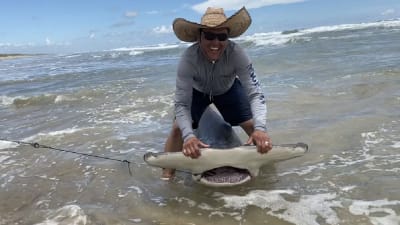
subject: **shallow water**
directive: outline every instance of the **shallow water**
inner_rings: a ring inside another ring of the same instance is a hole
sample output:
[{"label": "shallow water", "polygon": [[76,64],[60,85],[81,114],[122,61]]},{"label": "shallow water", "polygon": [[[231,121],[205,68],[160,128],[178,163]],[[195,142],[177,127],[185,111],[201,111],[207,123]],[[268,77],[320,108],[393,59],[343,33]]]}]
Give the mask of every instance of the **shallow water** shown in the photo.
[{"label": "shallow water", "polygon": [[[130,161],[131,177],[126,163],[78,155],[4,141],[0,141],[0,224],[204,224],[208,223],[227,224],[305,224],[309,225],[338,224],[400,224],[400,178],[400,44],[400,24],[384,22],[370,26],[355,25],[350,29],[340,28],[307,30],[287,35],[252,36],[237,41],[247,47],[268,100],[268,128],[274,144],[305,142],[311,149],[305,156],[262,168],[260,176],[245,185],[231,188],[208,188],[194,183],[188,174],[178,173],[176,179],[170,183],[159,180],[160,171],[145,164],[141,156],[148,151],[161,151],[171,125],[176,64],[185,46],[137,51],[111,51],[62,55],[44,55],[0,61],[0,138],[40,143],[47,146]],[[236,129],[243,140],[247,140],[244,133]]]}]

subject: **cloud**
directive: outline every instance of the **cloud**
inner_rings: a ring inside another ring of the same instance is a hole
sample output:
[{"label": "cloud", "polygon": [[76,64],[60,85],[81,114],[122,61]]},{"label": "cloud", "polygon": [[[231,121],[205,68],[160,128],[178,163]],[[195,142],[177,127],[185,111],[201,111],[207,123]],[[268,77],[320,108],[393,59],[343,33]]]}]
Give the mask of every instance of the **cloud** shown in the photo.
[{"label": "cloud", "polygon": [[160,26],[153,28],[153,32],[160,34],[164,34],[171,33],[174,31],[172,31],[172,27],[171,26],[167,26],[164,25]]},{"label": "cloud", "polygon": [[135,11],[128,11],[125,13],[125,17],[132,18],[130,17],[135,17],[139,14]]},{"label": "cloud", "polygon": [[385,16],[388,15],[394,14],[395,12],[395,10],[393,9],[388,9],[383,12],[381,14]]},{"label": "cloud", "polygon": [[[45,46],[68,46],[72,44],[69,42],[55,42],[51,40],[49,39],[51,38],[46,37],[45,42]],[[32,44],[35,45],[37,44]]]},{"label": "cloud", "polygon": [[11,43],[0,43],[0,47],[6,47],[13,46]]},{"label": "cloud", "polygon": [[123,18],[119,21],[111,25],[112,28],[118,28],[127,26],[131,26],[131,25],[135,24],[135,19],[138,15],[139,14],[135,11],[128,11],[124,14]]},{"label": "cloud", "polygon": [[226,10],[237,10],[244,6],[248,9],[265,7],[266,6],[282,4],[288,4],[307,1],[308,0],[238,0],[234,1],[230,0],[208,0],[204,2],[193,6],[192,5],[192,9],[199,13],[203,14],[209,6],[220,7],[224,8]]},{"label": "cloud", "polygon": [[51,40],[47,37],[45,41],[47,46],[52,45],[53,44]]},{"label": "cloud", "polygon": [[118,22],[117,22],[111,25],[112,28],[118,28],[128,26],[135,24],[135,21],[133,20],[123,20]]},{"label": "cloud", "polygon": [[154,11],[150,11],[146,12],[146,14],[151,15],[159,14],[159,11],[153,10]]},{"label": "cloud", "polygon": [[94,39],[96,35],[95,34],[94,32],[90,32],[89,34],[89,38],[92,39]]}]

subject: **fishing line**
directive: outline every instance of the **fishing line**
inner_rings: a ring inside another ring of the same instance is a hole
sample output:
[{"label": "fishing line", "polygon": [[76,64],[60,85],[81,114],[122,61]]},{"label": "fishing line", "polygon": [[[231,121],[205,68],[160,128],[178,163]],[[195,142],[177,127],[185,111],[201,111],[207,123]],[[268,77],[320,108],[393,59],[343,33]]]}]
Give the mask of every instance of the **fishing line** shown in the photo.
[{"label": "fishing line", "polygon": [[122,163],[126,163],[127,165],[130,176],[132,176],[132,174],[130,166],[131,162],[127,160],[124,160],[118,159],[102,156],[85,153],[78,152],[74,151],[57,148],[40,144],[36,142],[26,142],[13,140],[9,140],[0,138],[0,141],[3,141],[10,142],[18,144],[29,145],[33,147],[34,148],[41,148],[53,150],[58,151],[71,153],[83,156],[93,157],[102,159],[106,160],[122,162]]}]

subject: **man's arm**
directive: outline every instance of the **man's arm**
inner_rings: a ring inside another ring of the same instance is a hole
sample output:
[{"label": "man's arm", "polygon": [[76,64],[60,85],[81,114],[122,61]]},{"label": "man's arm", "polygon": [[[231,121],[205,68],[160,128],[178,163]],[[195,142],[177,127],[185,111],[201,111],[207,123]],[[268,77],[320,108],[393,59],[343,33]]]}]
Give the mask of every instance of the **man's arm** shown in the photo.
[{"label": "man's arm", "polygon": [[259,82],[254,71],[252,64],[249,58],[245,53],[241,47],[237,46],[236,54],[237,67],[236,72],[241,82],[247,93],[250,103],[253,116],[253,121],[254,131],[249,137],[247,144],[253,143],[257,145],[257,148],[260,153],[266,153],[272,149],[272,143],[267,132],[266,121],[267,113],[266,100],[262,90]]},{"label": "man's arm", "polygon": [[193,78],[190,72],[190,66],[189,62],[185,58],[184,54],[178,65],[176,82],[175,101],[175,114],[177,123],[182,133],[182,137],[185,142],[191,137],[195,137],[192,126],[191,109],[192,98],[193,86]]},{"label": "man's arm", "polygon": [[190,65],[189,60],[185,60],[184,57],[180,62],[178,68],[176,83],[175,104],[175,110],[176,120],[180,129],[182,133],[182,138],[184,142],[182,151],[184,155],[192,158],[196,158],[201,155],[200,148],[208,147],[210,146],[200,141],[195,135],[192,127],[191,106],[192,102],[193,84],[193,66]]},{"label": "man's arm", "polygon": [[235,48],[235,57],[236,61],[235,65],[237,65],[236,69],[236,73],[240,80],[248,96],[250,103],[253,116],[254,124],[254,130],[260,130],[266,132],[267,128],[266,126],[267,110],[266,101],[265,97],[258,80],[251,62],[248,56],[240,46],[236,45]]}]

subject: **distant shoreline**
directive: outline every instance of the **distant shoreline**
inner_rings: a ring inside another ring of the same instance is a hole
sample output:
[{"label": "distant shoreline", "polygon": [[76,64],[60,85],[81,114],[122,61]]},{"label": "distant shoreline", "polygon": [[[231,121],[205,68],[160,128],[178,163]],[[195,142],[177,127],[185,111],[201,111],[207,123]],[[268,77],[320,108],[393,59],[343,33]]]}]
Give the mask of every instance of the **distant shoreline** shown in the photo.
[{"label": "distant shoreline", "polygon": [[0,54],[0,60],[7,59],[14,59],[16,58],[29,57],[33,55],[25,54]]}]

